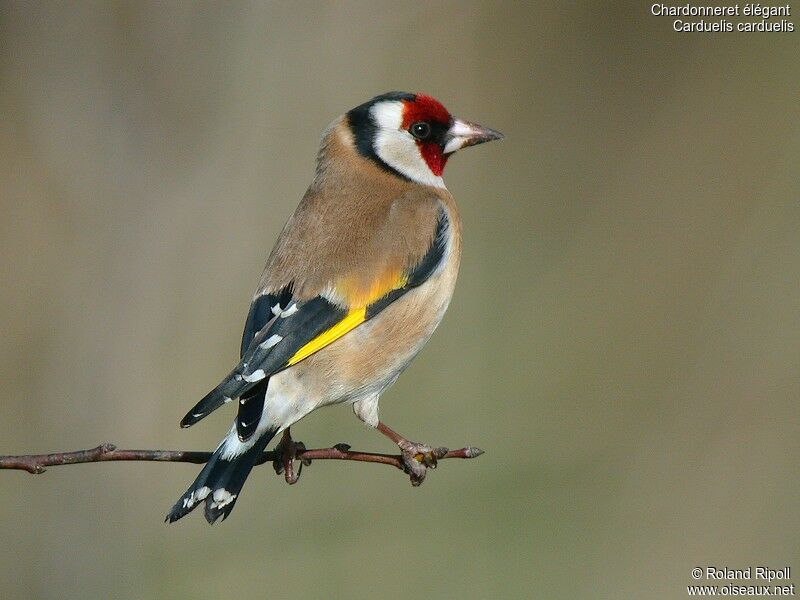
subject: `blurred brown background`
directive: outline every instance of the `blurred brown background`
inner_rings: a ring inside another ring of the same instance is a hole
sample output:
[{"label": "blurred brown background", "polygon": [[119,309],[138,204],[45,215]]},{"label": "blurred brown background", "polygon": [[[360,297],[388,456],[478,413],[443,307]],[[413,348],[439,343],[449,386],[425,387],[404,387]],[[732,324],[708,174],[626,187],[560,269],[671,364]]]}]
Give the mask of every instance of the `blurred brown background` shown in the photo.
[{"label": "blurred brown background", "polygon": [[[446,180],[463,208],[467,241],[459,289],[439,333],[381,403],[386,421],[415,439],[456,447],[474,443],[488,452],[475,462],[447,462],[418,490],[385,466],[318,462],[290,489],[267,469],[257,469],[229,521],[210,529],[198,513],[168,528],[162,517],[200,468],[192,465],[121,463],[51,468],[44,476],[0,473],[0,597],[9,599],[166,598],[683,598],[694,566],[800,565],[800,410],[800,202],[799,33],[691,34],[672,32],[670,19],[650,16],[648,2],[499,3],[484,2],[188,3],[1,3],[0,42],[0,454],[79,449],[109,440],[123,447],[212,449],[226,430],[232,413],[224,411],[186,432],[176,426],[186,411],[234,362],[248,303],[271,244],[310,181],[319,133],[335,116],[376,94],[394,89],[431,92],[456,114],[504,131],[507,141],[466,151],[451,161]],[[391,446],[341,407],[317,412],[294,429],[295,437],[317,447],[347,440],[356,448],[390,452]]]}]

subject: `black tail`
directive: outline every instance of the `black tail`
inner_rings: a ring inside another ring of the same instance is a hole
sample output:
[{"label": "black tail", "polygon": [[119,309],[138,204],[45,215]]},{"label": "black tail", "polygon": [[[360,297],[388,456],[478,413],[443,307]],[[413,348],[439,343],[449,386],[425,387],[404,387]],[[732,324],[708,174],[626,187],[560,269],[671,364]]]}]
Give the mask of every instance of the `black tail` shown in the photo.
[{"label": "black tail", "polygon": [[275,434],[275,431],[264,431],[249,450],[228,460],[222,458],[224,442],[213,454],[194,482],[168,513],[166,520],[171,523],[185,516],[200,504],[200,502],[205,501],[205,518],[211,525],[221,516],[225,519],[232,510],[248,475]]}]

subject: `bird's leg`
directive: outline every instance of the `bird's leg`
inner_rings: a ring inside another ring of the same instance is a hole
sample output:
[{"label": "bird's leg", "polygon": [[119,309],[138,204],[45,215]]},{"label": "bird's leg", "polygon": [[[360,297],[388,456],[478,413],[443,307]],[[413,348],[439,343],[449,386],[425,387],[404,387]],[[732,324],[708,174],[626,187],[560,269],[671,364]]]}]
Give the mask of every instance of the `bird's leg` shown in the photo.
[{"label": "bird's leg", "polygon": [[410,441],[379,421],[377,429],[400,447],[405,472],[409,474],[413,486],[418,486],[424,481],[428,468],[436,468],[438,460],[447,454],[448,449],[443,447],[434,448],[425,444]]},{"label": "bird's leg", "polygon": [[277,474],[283,473],[286,481],[290,485],[296,483],[302,471],[302,466],[310,464],[310,460],[302,460],[296,474],[294,468],[294,462],[299,451],[305,451],[306,448],[303,442],[296,442],[291,438],[290,429],[287,427],[283,432],[281,439],[275,449],[279,456],[273,462],[273,467]]}]

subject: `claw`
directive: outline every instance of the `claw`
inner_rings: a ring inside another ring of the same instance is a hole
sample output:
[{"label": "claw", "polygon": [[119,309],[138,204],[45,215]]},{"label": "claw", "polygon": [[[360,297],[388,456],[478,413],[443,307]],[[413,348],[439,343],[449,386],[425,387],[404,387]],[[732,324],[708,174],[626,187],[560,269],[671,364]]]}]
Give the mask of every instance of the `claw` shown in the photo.
[{"label": "claw", "polygon": [[449,449],[443,447],[433,448],[424,444],[417,443],[406,441],[399,443],[405,472],[409,474],[412,486],[420,486],[427,476],[427,468],[436,469],[438,460],[444,457],[447,453]]},{"label": "claw", "polygon": [[307,450],[303,442],[296,442],[292,440],[289,429],[286,429],[279,443],[274,450],[278,452],[278,456],[273,462],[273,467],[277,475],[283,474],[286,482],[291,485],[297,482],[302,471],[303,465],[307,466],[311,464],[311,460],[300,458],[300,465],[295,473],[294,462],[297,458],[297,454]]}]

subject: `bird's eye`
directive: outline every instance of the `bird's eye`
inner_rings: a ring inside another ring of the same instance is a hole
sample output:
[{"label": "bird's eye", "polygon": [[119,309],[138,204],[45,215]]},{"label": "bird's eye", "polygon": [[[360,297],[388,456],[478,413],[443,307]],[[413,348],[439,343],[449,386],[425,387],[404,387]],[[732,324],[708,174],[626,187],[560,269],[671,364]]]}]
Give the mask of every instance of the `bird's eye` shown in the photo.
[{"label": "bird's eye", "polygon": [[431,132],[431,127],[429,123],[425,122],[417,122],[412,124],[409,131],[414,137],[420,140],[425,140],[430,136]]}]

